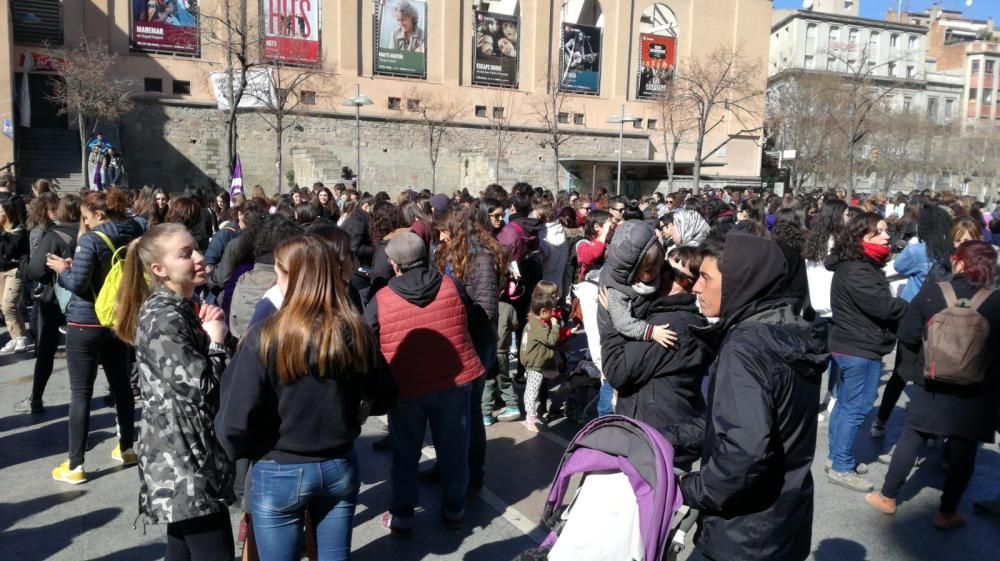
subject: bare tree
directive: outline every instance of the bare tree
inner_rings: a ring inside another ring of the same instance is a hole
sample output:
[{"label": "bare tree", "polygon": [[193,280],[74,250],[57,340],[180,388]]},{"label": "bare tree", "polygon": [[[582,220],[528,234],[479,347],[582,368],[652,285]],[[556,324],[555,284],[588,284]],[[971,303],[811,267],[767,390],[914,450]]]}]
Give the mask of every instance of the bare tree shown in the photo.
[{"label": "bare tree", "polygon": [[202,35],[206,43],[220,48],[224,55],[225,65],[223,69],[226,79],[222,80],[224,94],[228,105],[225,123],[226,131],[226,151],[227,165],[232,166],[237,150],[239,136],[237,122],[240,106],[248,89],[248,77],[251,71],[261,63],[260,55],[263,37],[259,23],[249,16],[251,10],[256,10],[258,0],[217,0],[213,3],[216,7],[216,11],[202,10],[200,13],[202,21]]},{"label": "bare tree", "polygon": [[693,103],[682,88],[677,87],[676,82],[671,82],[666,87],[654,100],[662,125],[661,130],[665,156],[665,163],[668,179],[668,192],[674,192],[674,181],[677,152],[686,139],[697,128],[697,123],[693,116]]},{"label": "bare tree", "polygon": [[252,88],[247,90],[247,94],[254,98],[263,108],[256,113],[275,135],[276,163],[276,192],[280,194],[283,176],[283,141],[285,132],[297,124],[305,106],[315,104],[318,97],[337,97],[341,91],[331,78],[333,73],[323,68],[322,60],[315,66],[292,66],[279,61],[273,61],[268,66],[268,70],[264,75],[269,86],[262,90]]},{"label": "bare tree", "polygon": [[81,146],[81,167],[85,180],[85,186],[89,186],[92,178],[88,172],[87,135],[88,127],[100,121],[117,121],[133,107],[132,95],[135,89],[135,81],[129,78],[108,79],[118,58],[100,41],[90,42],[82,35],[79,44],[74,47],[47,50],[54,61],[56,80],[53,80],[53,92],[48,98],[60,107],[59,113],[76,116]]},{"label": "bare tree", "polygon": [[912,110],[902,111],[887,111],[881,112],[874,126],[875,130],[870,136],[871,150],[878,154],[878,158],[873,162],[873,170],[882,182],[882,189],[888,196],[894,186],[903,181],[917,182],[918,176],[925,166],[926,154],[924,150],[925,140],[934,134],[933,128],[924,116]]},{"label": "bare tree", "polygon": [[414,87],[407,91],[406,96],[407,110],[414,113],[418,122],[423,126],[427,140],[428,154],[432,170],[431,190],[436,193],[436,185],[437,165],[442,144],[446,138],[456,133],[453,124],[462,113],[462,106],[453,100],[445,98],[420,88]]},{"label": "bare tree", "polygon": [[834,149],[833,136],[833,123],[826,108],[838,88],[836,77],[798,72],[789,75],[768,90],[765,123],[766,135],[773,147],[780,151],[795,150],[795,157],[782,161],[782,168],[788,169],[790,186],[794,189],[798,189],[827,172],[826,165],[833,159],[840,160]]},{"label": "bare tree", "polygon": [[541,148],[549,148],[553,151],[554,159],[554,188],[558,194],[560,187],[559,172],[561,164],[559,163],[561,148],[571,137],[561,126],[564,119],[568,119],[568,113],[564,111],[568,98],[567,93],[560,88],[561,73],[555,71],[548,82],[545,96],[535,96],[532,108],[534,116],[542,125],[544,137],[539,144]]},{"label": "bare tree", "polygon": [[[761,131],[763,90],[756,86],[762,82],[763,70],[760,64],[747,58],[741,45],[733,47],[721,46],[703,57],[696,57],[675,77],[692,106],[696,126],[694,132],[695,151],[692,188],[696,194],[700,191],[701,170],[703,163],[734,139]],[[705,143],[707,136],[728,119],[735,120],[741,130],[730,134],[711,149],[706,149]]]},{"label": "bare tree", "polygon": [[495,141],[495,154],[494,181],[500,183],[500,170],[501,162],[514,136],[510,127],[512,118],[515,112],[516,101],[515,92],[511,90],[499,90],[491,97],[487,115]]}]

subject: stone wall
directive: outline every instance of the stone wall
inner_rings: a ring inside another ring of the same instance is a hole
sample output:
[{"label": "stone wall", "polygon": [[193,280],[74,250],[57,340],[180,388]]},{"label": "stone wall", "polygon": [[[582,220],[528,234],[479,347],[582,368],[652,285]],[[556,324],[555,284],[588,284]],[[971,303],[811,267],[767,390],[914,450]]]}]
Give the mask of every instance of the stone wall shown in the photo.
[{"label": "stone wall", "polygon": [[[118,130],[124,152],[129,183],[133,188],[149,182],[172,191],[181,191],[185,185],[226,185],[224,113],[205,105],[183,105],[142,101],[122,121]],[[382,190],[395,193],[407,187],[430,188],[432,174],[427,145],[427,128],[411,121],[361,120],[362,189],[372,192]],[[299,117],[296,125],[286,131],[283,140],[283,172],[294,171],[297,184],[307,186],[318,180],[330,185],[338,180],[341,165],[355,168],[355,123],[353,117],[344,115],[311,115]],[[475,193],[494,180],[495,136],[489,128],[465,125],[450,127],[441,147],[437,165],[437,190],[448,192],[465,187]],[[519,130],[513,133],[500,167],[500,183],[508,186],[519,180],[552,189],[556,167],[552,149],[541,145],[546,136],[539,131]],[[245,187],[261,184],[269,194],[275,191],[276,179],[275,135],[256,114],[244,113],[239,118],[239,147]],[[562,147],[559,157],[617,159],[618,137],[605,132],[599,133],[568,125],[575,133]],[[628,135],[624,142],[624,159],[649,159],[651,148],[647,135]],[[567,185],[567,170],[560,168],[560,188]],[[282,178],[282,191],[287,189],[287,178]]]}]

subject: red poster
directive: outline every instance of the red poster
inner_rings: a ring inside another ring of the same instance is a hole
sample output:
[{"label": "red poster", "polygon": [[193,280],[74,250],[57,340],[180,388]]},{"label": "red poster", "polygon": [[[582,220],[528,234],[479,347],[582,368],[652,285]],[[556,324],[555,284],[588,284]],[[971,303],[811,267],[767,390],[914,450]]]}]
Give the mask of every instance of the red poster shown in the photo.
[{"label": "red poster", "polygon": [[133,7],[132,14],[131,44],[133,49],[143,51],[188,54],[199,55],[199,36],[197,3],[192,0],[132,0]]},{"label": "red poster", "polygon": [[261,0],[261,10],[264,35],[264,54],[266,58],[293,64],[316,64],[320,62],[319,9],[320,0]]},{"label": "red poster", "polygon": [[647,34],[640,34],[640,58],[638,88],[637,97],[641,99],[652,99],[667,89],[666,85],[673,79],[676,63],[676,37]]}]

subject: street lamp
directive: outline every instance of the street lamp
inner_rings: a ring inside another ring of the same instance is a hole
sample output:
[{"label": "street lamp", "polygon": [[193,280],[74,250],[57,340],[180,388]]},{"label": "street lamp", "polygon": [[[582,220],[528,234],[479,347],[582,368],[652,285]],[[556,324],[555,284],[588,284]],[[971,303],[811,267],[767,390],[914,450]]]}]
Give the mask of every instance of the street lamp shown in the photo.
[{"label": "street lamp", "polygon": [[356,119],[356,179],[355,188],[360,191],[361,159],[360,134],[360,107],[370,105],[373,103],[371,99],[360,92],[360,83],[356,85],[356,95],[345,100],[343,106],[351,106],[355,107]]},{"label": "street lamp", "polygon": [[620,114],[608,119],[608,123],[619,124],[619,144],[617,170],[617,178],[616,195],[621,195],[621,176],[622,166],[623,144],[623,135],[624,123],[629,122],[633,123],[641,120],[637,117],[625,112],[625,105],[621,104]]}]

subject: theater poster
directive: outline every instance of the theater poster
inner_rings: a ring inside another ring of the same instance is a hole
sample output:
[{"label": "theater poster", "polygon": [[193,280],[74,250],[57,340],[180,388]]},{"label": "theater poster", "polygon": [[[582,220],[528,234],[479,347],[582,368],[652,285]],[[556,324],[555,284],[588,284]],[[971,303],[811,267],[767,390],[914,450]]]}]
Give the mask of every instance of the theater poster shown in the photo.
[{"label": "theater poster", "polygon": [[427,9],[426,2],[422,0],[375,0],[376,18],[375,73],[380,74],[425,78],[426,74],[426,40],[427,36],[426,19]]},{"label": "theater poster", "polygon": [[320,62],[320,0],[261,0],[261,17],[264,39],[264,55],[267,59],[291,64],[314,65]]},{"label": "theater poster", "polygon": [[197,0],[132,0],[131,43],[132,49],[139,51],[196,55],[200,54],[197,6]]},{"label": "theater poster", "polygon": [[483,11],[474,11],[475,25],[474,36],[476,42],[473,59],[473,69],[472,78],[473,84],[516,88],[518,84],[519,38],[519,23],[517,17],[497,14]]},{"label": "theater poster", "polygon": [[665,91],[669,82],[673,81],[676,62],[676,37],[664,36],[642,33],[640,37],[640,60],[637,87],[637,99],[654,99]]},{"label": "theater poster", "polygon": [[560,90],[588,94],[599,94],[600,88],[600,68],[601,28],[575,24],[563,23],[561,50],[561,73]]}]

